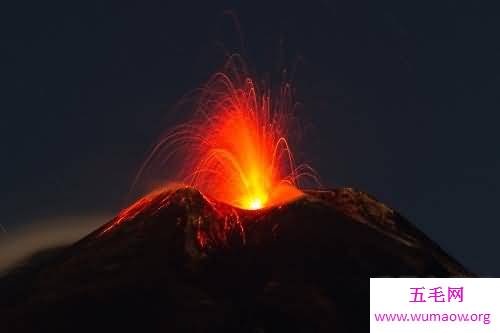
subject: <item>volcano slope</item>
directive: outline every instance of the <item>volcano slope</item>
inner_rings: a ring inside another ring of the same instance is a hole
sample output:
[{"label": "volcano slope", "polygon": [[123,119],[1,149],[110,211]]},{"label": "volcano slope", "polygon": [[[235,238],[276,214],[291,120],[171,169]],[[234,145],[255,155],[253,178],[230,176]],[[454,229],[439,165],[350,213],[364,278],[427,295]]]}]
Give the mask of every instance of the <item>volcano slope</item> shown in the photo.
[{"label": "volcano slope", "polygon": [[388,276],[433,276],[437,277],[472,276],[469,272],[399,214],[366,194],[346,188],[329,191],[309,191],[302,198],[282,206],[253,211],[245,211],[210,201],[195,189],[189,187],[154,193],[120,213],[116,218],[70,247],[59,249],[50,258],[28,270],[16,271],[0,280],[2,328],[6,332],[63,331],[81,332],[110,330],[115,331],[212,332],[280,332],[284,331],[325,332],[367,332],[369,323],[369,277]]}]

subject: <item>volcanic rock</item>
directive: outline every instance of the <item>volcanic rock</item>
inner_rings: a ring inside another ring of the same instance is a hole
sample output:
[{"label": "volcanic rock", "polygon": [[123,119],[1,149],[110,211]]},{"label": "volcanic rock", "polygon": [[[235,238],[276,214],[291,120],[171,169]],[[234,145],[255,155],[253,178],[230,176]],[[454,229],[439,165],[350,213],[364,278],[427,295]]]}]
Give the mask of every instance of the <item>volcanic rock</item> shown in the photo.
[{"label": "volcanic rock", "polygon": [[150,195],[119,214],[116,218],[70,247],[50,250],[51,258],[31,265],[29,269],[15,271],[0,280],[0,310],[4,332],[87,331],[201,332],[367,332],[369,323],[369,278],[383,276],[452,277],[474,276],[397,212],[364,193],[347,188],[324,191],[309,191],[298,200],[279,206],[253,211],[245,211],[208,199],[195,189],[187,187],[175,190],[167,190]]}]

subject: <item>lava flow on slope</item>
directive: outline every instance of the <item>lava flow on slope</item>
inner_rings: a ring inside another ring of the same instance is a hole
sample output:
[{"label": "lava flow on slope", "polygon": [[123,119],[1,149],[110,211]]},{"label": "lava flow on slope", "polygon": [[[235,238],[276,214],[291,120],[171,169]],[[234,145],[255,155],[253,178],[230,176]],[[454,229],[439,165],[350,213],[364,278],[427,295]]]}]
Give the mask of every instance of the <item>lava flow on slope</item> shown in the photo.
[{"label": "lava flow on slope", "polygon": [[[300,182],[305,180],[319,184],[318,176],[307,163],[296,164],[289,141],[292,132],[299,127],[294,114],[295,107],[290,84],[285,82],[272,95],[270,89],[262,88],[250,77],[241,58],[235,54],[227,61],[224,70],[215,74],[194,98],[196,105],[193,119],[166,132],[154,147],[138,173],[134,185],[154,169],[160,169],[160,173],[164,173],[163,166],[177,162],[178,170],[173,180],[193,187],[212,200],[245,210],[256,210],[281,205],[299,198],[304,194],[299,188]],[[131,219],[159,193],[157,189],[119,213],[112,223],[100,233],[103,234],[124,221]],[[232,208],[225,218],[232,221],[237,214]]]},{"label": "lava flow on slope", "polygon": [[398,213],[364,193],[345,188],[328,191],[305,191],[300,198],[282,205],[256,210],[247,210],[209,199],[191,186],[156,192],[72,246],[60,250],[52,259],[41,264],[29,262],[32,269],[0,279],[0,309],[3,321],[9,332],[58,331],[87,332],[93,329],[119,331],[232,332],[314,331],[319,332],[367,332],[369,316],[358,316],[369,311],[369,277],[384,276],[473,276],[467,270]]},{"label": "lava flow on slope", "polygon": [[245,332],[367,332],[369,317],[358,315],[369,310],[369,276],[473,276],[467,270],[398,213],[366,194],[349,188],[330,190],[307,190],[300,186],[303,179],[317,181],[317,176],[307,164],[296,164],[291,150],[290,135],[294,130],[293,100],[290,85],[284,83],[275,94],[258,86],[246,73],[238,57],[232,57],[225,71],[215,75],[197,96],[195,118],[165,133],[139,171],[135,184],[146,178],[165,174],[165,165],[178,164],[178,171],[173,179],[186,185],[165,186],[151,192],[120,212],[116,217],[75,244],[61,249],[42,264],[30,260],[28,269],[15,271],[0,281],[0,312],[8,332],[57,331],[87,332],[96,329],[102,331]]}]

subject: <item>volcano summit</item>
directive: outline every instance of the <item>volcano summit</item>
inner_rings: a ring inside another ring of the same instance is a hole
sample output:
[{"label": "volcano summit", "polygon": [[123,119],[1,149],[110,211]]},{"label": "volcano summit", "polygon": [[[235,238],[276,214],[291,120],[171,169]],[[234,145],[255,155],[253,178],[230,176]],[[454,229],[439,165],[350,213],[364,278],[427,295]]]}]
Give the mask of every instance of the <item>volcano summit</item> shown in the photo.
[{"label": "volcano summit", "polygon": [[87,332],[91,330],[195,332],[273,332],[277,331],[364,332],[368,331],[369,277],[386,276],[473,276],[467,270],[398,213],[363,192],[345,188],[328,191],[305,191],[301,197],[285,204],[258,210],[244,210],[207,198],[191,187],[154,192],[123,211],[114,219],[72,246],[54,250],[42,261],[32,260],[28,269],[15,270],[0,281],[2,321],[8,332],[59,331]]}]

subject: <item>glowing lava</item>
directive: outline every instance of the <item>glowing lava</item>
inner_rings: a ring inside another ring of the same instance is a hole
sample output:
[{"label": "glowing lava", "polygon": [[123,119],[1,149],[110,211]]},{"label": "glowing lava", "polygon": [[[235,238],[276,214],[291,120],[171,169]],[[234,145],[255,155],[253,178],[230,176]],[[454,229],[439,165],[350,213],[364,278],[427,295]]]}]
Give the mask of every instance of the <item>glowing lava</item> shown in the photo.
[{"label": "glowing lava", "polygon": [[224,71],[215,74],[203,88],[196,102],[195,115],[192,120],[175,128],[167,133],[154,148],[150,156],[139,172],[140,177],[147,167],[156,164],[163,165],[180,161],[180,173],[176,180],[180,180],[196,188],[209,197],[240,208],[254,210],[279,204],[293,200],[302,195],[297,181],[304,176],[315,179],[314,172],[306,165],[296,165],[288,142],[288,136],[292,128],[294,106],[290,84],[284,83],[273,96],[270,89],[261,89],[247,74],[239,57],[232,56]]}]

